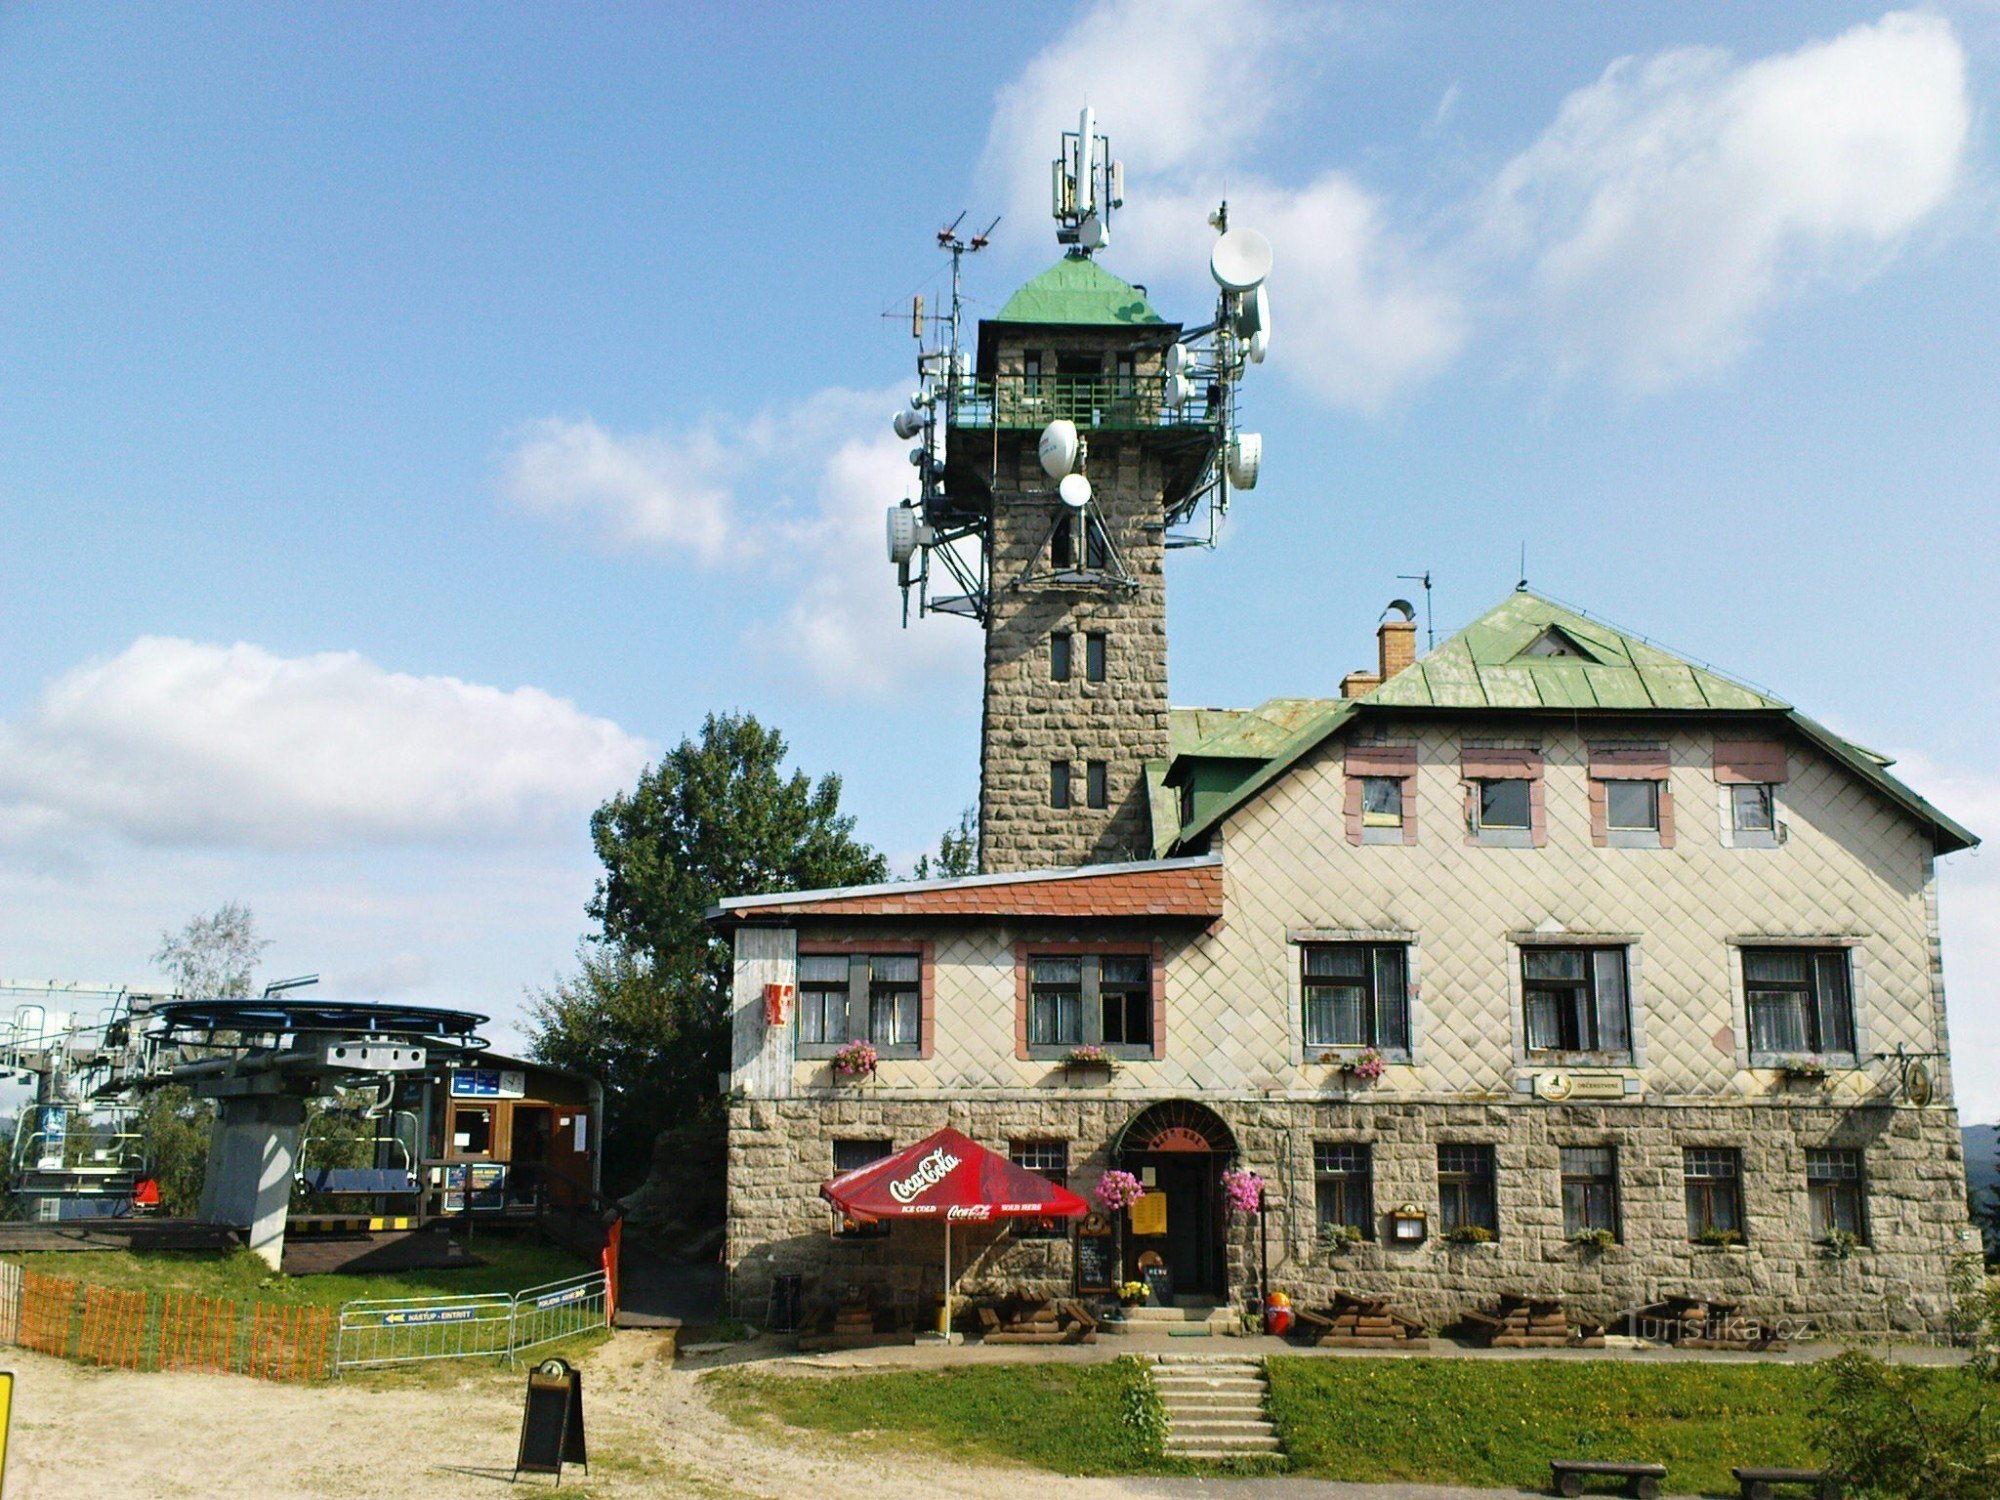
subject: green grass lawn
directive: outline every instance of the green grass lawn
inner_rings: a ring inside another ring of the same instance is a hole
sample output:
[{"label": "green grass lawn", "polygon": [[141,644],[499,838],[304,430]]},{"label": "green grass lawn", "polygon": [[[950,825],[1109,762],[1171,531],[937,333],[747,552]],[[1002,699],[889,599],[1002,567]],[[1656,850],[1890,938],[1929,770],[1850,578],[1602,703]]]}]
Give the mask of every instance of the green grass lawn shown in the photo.
[{"label": "green grass lawn", "polygon": [[412,1298],[490,1292],[513,1292],[595,1269],[595,1264],[529,1237],[492,1234],[475,1237],[469,1247],[488,1264],[455,1268],[358,1275],[286,1276],[273,1272],[261,1258],[249,1252],[166,1251],[141,1254],[113,1251],[33,1253],[7,1257],[38,1273],[127,1289],[184,1293],[288,1305],[334,1305],[356,1299]]},{"label": "green grass lawn", "polygon": [[1269,1361],[1273,1412],[1297,1472],[1330,1479],[1544,1488],[1552,1457],[1586,1457],[1666,1463],[1671,1491],[1735,1495],[1731,1465],[1818,1466],[1809,1435],[1818,1373],[1809,1365],[1693,1363],[1647,1365],[1609,1361],[1417,1359],[1385,1360],[1290,1357]]},{"label": "green grass lawn", "polygon": [[714,1371],[702,1377],[706,1391],[722,1411],[747,1425],[780,1424],[957,1461],[1014,1461],[1070,1476],[1187,1472],[1190,1468],[1149,1454],[1138,1430],[1124,1421],[1126,1391],[1141,1379],[1137,1365],[1121,1361],[1086,1365],[1031,1364],[982,1366],[929,1373],[903,1372],[825,1378],[761,1374],[740,1368]]},{"label": "green grass lawn", "polygon": [[[1315,1478],[1545,1489],[1552,1457],[1594,1457],[1665,1462],[1673,1492],[1736,1495],[1731,1465],[1818,1466],[1809,1435],[1820,1375],[1812,1365],[1713,1363],[1645,1364],[1598,1360],[1351,1359],[1280,1357],[1270,1359],[1271,1413],[1287,1444],[1290,1471]],[[1009,1460],[1077,1476],[1205,1471],[1154,1456],[1124,1416],[1126,1390],[1139,1376],[1135,1364],[1119,1364],[979,1366],[931,1373],[902,1372],[816,1377],[727,1369],[702,1377],[717,1407],[739,1422],[815,1431],[864,1443],[976,1460]]]}]

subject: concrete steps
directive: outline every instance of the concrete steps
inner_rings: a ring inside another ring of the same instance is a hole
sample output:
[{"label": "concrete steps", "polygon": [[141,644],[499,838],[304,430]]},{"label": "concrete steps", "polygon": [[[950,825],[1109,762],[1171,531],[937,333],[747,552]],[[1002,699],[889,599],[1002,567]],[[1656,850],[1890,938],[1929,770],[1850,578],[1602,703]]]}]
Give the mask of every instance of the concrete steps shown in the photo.
[{"label": "concrete steps", "polygon": [[1172,1307],[1143,1306],[1125,1309],[1122,1320],[1101,1324],[1100,1334],[1112,1336],[1145,1335],[1165,1335],[1171,1337],[1196,1337],[1229,1336],[1240,1332],[1239,1318],[1228,1308],[1204,1301],[1187,1301]]},{"label": "concrete steps", "polygon": [[1212,1460],[1282,1454],[1282,1444],[1265,1411],[1268,1388],[1262,1361],[1254,1357],[1207,1356],[1162,1354],[1156,1357],[1150,1374],[1167,1412],[1170,1427],[1164,1450],[1168,1456]]}]

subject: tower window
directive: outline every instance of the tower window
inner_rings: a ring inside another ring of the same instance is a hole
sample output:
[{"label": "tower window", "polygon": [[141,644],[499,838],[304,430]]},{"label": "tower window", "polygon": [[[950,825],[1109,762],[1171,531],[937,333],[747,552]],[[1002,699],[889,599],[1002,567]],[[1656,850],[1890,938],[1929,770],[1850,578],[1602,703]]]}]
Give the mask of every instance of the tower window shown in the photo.
[{"label": "tower window", "polygon": [[1087,801],[1090,808],[1101,809],[1108,807],[1108,773],[1107,762],[1090,760],[1087,764]]},{"label": "tower window", "polygon": [[1050,806],[1056,809],[1068,809],[1071,805],[1071,763],[1065,759],[1051,762],[1050,793]]},{"label": "tower window", "polygon": [[1089,681],[1102,682],[1106,680],[1107,657],[1107,635],[1102,632],[1091,632],[1086,634],[1086,676]]},{"label": "tower window", "polygon": [[1065,630],[1052,633],[1050,641],[1051,680],[1059,682],[1069,681],[1072,674],[1072,633]]}]

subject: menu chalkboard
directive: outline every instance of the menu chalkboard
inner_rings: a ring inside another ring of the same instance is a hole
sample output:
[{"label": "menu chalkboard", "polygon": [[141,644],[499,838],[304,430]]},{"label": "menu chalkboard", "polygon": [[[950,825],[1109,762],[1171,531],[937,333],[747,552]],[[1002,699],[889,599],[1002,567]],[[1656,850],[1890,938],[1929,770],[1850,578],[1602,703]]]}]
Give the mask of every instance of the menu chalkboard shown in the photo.
[{"label": "menu chalkboard", "polygon": [[1081,1294],[1109,1294],[1115,1290],[1114,1240],[1108,1232],[1092,1234],[1087,1229],[1079,1233],[1075,1243],[1076,1289]]},{"label": "menu chalkboard", "polygon": [[584,1428],[580,1372],[558,1358],[544,1361],[528,1377],[515,1475],[525,1472],[556,1475],[559,1481],[563,1463],[581,1463],[588,1470]]}]

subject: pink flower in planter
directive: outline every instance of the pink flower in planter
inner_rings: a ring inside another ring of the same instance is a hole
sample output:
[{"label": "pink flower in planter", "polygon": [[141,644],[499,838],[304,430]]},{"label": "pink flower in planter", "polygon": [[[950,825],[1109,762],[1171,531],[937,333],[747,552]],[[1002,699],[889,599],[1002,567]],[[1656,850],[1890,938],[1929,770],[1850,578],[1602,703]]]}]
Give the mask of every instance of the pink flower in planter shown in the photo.
[{"label": "pink flower in planter", "polygon": [[1137,1177],[1127,1171],[1111,1170],[1101,1176],[1093,1192],[1093,1197],[1100,1209],[1110,1213],[1120,1212],[1138,1201],[1145,1193],[1145,1189]]},{"label": "pink flower in planter", "polygon": [[865,1040],[858,1040],[849,1043],[839,1049],[832,1058],[832,1066],[835,1072],[846,1077],[864,1077],[874,1074],[878,1061],[878,1054],[873,1045]]},{"label": "pink flower in planter", "polygon": [[1246,1217],[1257,1213],[1261,1207],[1264,1183],[1260,1176],[1245,1169],[1233,1168],[1222,1173],[1221,1183],[1226,1203],[1230,1213]]}]

